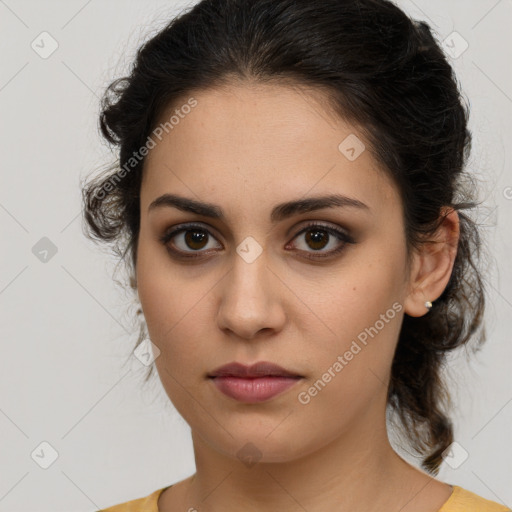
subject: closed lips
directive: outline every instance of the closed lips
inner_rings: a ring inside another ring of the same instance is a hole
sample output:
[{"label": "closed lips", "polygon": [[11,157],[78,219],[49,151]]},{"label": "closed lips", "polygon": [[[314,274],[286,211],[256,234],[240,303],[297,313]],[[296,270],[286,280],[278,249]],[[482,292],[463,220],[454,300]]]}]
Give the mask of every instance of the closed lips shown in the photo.
[{"label": "closed lips", "polygon": [[273,363],[262,361],[249,366],[236,362],[229,363],[220,367],[208,374],[208,377],[212,378],[221,377],[231,377],[253,379],[253,378],[272,377],[303,378],[302,376],[296,373],[287,370]]}]

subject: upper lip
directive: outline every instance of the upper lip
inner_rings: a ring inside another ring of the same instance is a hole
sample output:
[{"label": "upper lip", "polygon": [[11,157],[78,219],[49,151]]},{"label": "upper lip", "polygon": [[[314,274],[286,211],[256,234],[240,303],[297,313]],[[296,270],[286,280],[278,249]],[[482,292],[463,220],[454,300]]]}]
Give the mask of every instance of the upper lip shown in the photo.
[{"label": "upper lip", "polygon": [[273,363],[265,361],[261,361],[249,366],[236,362],[232,362],[222,366],[209,373],[207,377],[224,377],[229,376],[245,378],[251,378],[269,376],[292,377],[296,378],[302,376],[289,371]]}]

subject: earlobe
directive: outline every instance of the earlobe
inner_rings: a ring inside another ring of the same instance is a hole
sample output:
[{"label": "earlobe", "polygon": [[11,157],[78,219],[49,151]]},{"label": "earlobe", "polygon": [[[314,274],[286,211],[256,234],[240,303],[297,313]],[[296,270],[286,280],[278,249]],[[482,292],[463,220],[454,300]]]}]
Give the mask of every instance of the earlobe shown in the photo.
[{"label": "earlobe", "polygon": [[433,238],[423,244],[420,250],[416,253],[412,272],[410,278],[410,292],[404,302],[404,311],[408,316],[419,317],[429,312],[431,308],[435,307],[434,302],[444,291],[450,279],[457,252],[459,236],[459,220],[458,213],[452,208],[445,207],[442,211],[443,220]]},{"label": "earlobe", "polygon": [[424,291],[421,289],[417,289],[416,291],[411,293],[406,299],[404,305],[404,312],[409,316],[414,317],[418,317],[423,316],[429,312],[434,306],[434,299],[430,299],[426,298]]}]

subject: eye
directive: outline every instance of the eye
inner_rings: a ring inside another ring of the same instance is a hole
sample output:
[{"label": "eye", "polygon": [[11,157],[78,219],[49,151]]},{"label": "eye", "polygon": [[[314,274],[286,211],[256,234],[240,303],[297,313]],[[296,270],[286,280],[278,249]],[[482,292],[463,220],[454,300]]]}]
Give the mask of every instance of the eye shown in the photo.
[{"label": "eye", "polygon": [[[159,238],[160,241],[174,257],[188,259],[204,256],[212,249],[223,248],[220,244],[216,247],[210,245],[211,240],[216,240],[208,229],[198,224],[178,225]],[[331,257],[341,252],[347,244],[352,244],[356,241],[346,232],[330,225],[325,225],[315,222],[311,222],[295,235],[294,240],[303,234],[307,235],[304,239],[305,245],[298,251],[307,254],[303,257],[310,259],[318,259]],[[335,246],[329,250],[323,251],[328,246]],[[314,251],[308,251],[308,247]],[[286,248],[291,247],[288,243]]]},{"label": "eye", "polygon": [[[215,239],[211,234],[209,230],[200,225],[190,224],[179,226],[166,233],[159,239],[162,244],[166,246],[169,252],[178,257],[189,258],[201,257],[206,251],[202,249],[211,249],[212,247],[208,247],[211,240]],[[168,244],[175,238],[177,240],[170,245]],[[173,248],[172,245],[176,246],[177,249]]]},{"label": "eye", "polygon": [[[356,242],[349,234],[342,230],[329,225],[325,225],[314,222],[311,222],[294,237],[294,239],[304,234],[306,234],[302,248],[299,247],[299,250],[306,253],[305,257],[311,259],[315,259],[331,257],[341,252],[347,244],[352,244]],[[327,247],[331,246],[330,250],[322,251]],[[307,250],[309,248],[314,250],[312,252]]]}]

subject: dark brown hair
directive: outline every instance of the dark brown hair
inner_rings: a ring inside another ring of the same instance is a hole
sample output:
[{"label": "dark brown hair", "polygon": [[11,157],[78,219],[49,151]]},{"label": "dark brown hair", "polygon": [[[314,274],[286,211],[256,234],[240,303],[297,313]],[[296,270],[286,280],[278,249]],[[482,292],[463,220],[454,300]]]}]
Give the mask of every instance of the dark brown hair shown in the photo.
[{"label": "dark brown hair", "polygon": [[[140,223],[139,196],[144,159],[139,157],[163,113],[192,92],[244,80],[294,83],[326,93],[331,107],[338,115],[360,127],[373,155],[397,185],[403,202],[405,232],[409,256],[436,232],[447,206],[458,211],[461,225],[458,251],[449,283],[428,314],[418,318],[405,315],[392,367],[388,396],[388,407],[397,412],[412,447],[421,455],[423,468],[436,475],[444,452],[453,441],[453,425],[448,415],[449,393],[440,375],[447,353],[477,337],[477,349],[486,338],[483,326],[484,288],[478,264],[481,245],[477,223],[461,210],[475,208],[472,181],[464,170],[472,141],[467,126],[469,108],[463,103],[455,74],[426,22],[413,20],[388,0],[203,0],[173,20],[139,48],[129,75],[111,82],[103,97],[99,128],[107,141],[119,149],[119,159],[107,172],[83,185],[84,213],[88,237],[110,243],[116,253],[126,264],[135,289],[136,250]],[[143,321],[138,342],[145,338]]]}]

